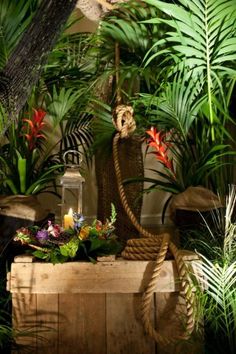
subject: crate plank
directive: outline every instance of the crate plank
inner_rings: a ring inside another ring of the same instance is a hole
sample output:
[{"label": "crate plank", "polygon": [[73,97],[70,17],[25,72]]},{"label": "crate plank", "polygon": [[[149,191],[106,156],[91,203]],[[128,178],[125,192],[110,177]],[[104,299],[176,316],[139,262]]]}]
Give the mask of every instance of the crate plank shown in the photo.
[{"label": "crate plank", "polygon": [[106,354],[106,333],[105,329],[106,325],[105,320],[105,294],[70,294],[66,295],[62,293],[59,297],[59,309],[61,317],[59,323],[59,349],[58,354]]},{"label": "crate plank", "polygon": [[157,344],[157,352],[163,354],[167,354],[171,353],[178,354],[199,354],[203,353],[203,341],[199,338],[197,338],[196,334],[192,334],[188,341],[179,339],[175,340],[174,338],[180,337],[184,331],[186,318],[185,316],[186,312],[185,301],[183,296],[178,292],[172,293],[155,293],[155,305],[156,327],[156,331],[164,337],[169,339],[170,343],[166,345],[162,344]]},{"label": "crate plank", "polygon": [[[13,263],[12,266],[8,287],[12,293],[36,293],[44,294],[57,293],[61,294],[66,293],[140,293],[145,289],[150,279],[155,262],[151,261],[123,261],[105,262],[99,262],[95,265],[87,262],[73,262],[54,265],[50,263]],[[174,261],[165,261],[158,280],[155,291],[160,292],[170,292],[179,290],[179,284],[175,281],[177,274],[176,266]]]},{"label": "crate plank", "polygon": [[36,299],[36,295],[32,294],[12,294],[12,305],[13,303],[12,316],[13,328],[18,330],[20,335],[16,337],[16,343],[19,348],[20,349],[16,352],[20,354],[24,354],[26,347],[30,352],[32,354],[36,354],[37,348],[36,340],[37,332],[37,319],[36,312],[37,314]]},{"label": "crate plank", "polygon": [[37,322],[38,326],[37,337],[37,347],[41,347],[44,354],[48,354],[57,353],[58,349],[58,294],[38,294],[36,299],[37,303]]},{"label": "crate plank", "polygon": [[125,354],[129,353],[136,354],[140,354],[155,353],[155,342],[149,337],[145,335],[140,318],[140,314],[141,294],[107,294],[106,309],[107,339],[107,354]]}]

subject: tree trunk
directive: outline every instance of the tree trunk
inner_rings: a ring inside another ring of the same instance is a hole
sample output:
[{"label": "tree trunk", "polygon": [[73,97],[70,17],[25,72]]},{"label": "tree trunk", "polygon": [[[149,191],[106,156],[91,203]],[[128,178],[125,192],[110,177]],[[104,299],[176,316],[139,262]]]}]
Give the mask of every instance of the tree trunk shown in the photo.
[{"label": "tree trunk", "polygon": [[62,27],[65,23],[76,5],[77,0],[42,0],[38,9],[32,21],[23,35],[9,59],[4,69],[0,75],[0,101],[4,106],[10,118],[8,126],[13,118],[17,115],[24,105],[33,86],[37,82],[40,75],[40,69],[45,62],[47,55],[53,47]]}]

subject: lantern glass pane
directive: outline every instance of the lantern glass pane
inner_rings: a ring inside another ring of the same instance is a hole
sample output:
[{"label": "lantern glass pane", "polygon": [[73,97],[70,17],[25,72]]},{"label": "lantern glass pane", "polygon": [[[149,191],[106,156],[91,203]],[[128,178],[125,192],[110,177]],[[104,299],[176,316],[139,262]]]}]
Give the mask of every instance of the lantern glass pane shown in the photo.
[{"label": "lantern glass pane", "polygon": [[61,217],[63,221],[63,216],[68,213],[69,209],[72,209],[74,213],[75,212],[82,214],[82,190],[83,182],[85,181],[84,179],[77,168],[68,168],[65,173],[61,178],[60,182],[62,187],[61,213]]}]

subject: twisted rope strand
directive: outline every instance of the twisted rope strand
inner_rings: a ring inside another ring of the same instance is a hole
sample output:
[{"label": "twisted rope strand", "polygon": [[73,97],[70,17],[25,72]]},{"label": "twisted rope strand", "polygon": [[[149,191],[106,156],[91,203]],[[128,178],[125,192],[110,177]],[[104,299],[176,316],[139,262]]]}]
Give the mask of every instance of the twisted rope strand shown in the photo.
[{"label": "twisted rope strand", "polygon": [[186,322],[185,333],[178,339],[188,339],[194,329],[195,323],[194,308],[195,310],[195,295],[193,291],[193,285],[189,276],[188,275],[188,271],[185,263],[179,251],[179,250],[174,243],[170,241],[169,246],[169,248],[175,259],[178,272],[180,280],[181,289],[184,295],[184,296],[186,303]]},{"label": "twisted rope strand", "polygon": [[148,285],[146,290],[143,295],[142,301],[141,312],[141,316],[143,325],[146,332],[147,333],[158,342],[163,342],[163,338],[162,337],[154,328],[152,324],[150,319],[150,315],[151,305],[153,297],[153,294],[155,291],[157,280],[159,276],[163,263],[165,259],[168,248],[169,239],[169,235],[165,234],[163,238],[160,250],[156,258],[156,262],[151,279]]},{"label": "twisted rope strand", "polygon": [[130,208],[128,202],[124,188],[122,183],[122,179],[120,166],[119,161],[118,142],[120,138],[120,133],[118,132],[115,136],[113,140],[113,152],[114,166],[117,180],[118,188],[118,189],[123,207],[131,221],[138,231],[145,237],[155,237],[154,235],[142,227],[138,221],[136,217]]}]

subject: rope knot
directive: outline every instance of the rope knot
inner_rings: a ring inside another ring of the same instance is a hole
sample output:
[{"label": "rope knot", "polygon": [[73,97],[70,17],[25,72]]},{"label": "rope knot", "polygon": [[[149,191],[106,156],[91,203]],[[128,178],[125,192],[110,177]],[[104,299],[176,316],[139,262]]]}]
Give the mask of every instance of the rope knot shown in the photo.
[{"label": "rope knot", "polygon": [[118,105],[115,109],[113,115],[113,123],[116,129],[120,134],[120,138],[125,138],[129,137],[131,133],[133,133],[136,128],[136,123],[134,119],[133,114],[134,112],[132,107],[131,106],[123,105]]}]

